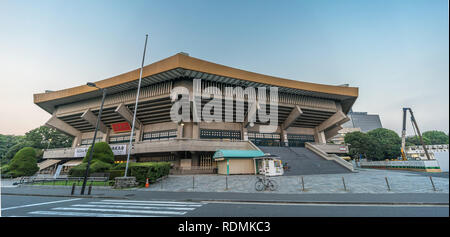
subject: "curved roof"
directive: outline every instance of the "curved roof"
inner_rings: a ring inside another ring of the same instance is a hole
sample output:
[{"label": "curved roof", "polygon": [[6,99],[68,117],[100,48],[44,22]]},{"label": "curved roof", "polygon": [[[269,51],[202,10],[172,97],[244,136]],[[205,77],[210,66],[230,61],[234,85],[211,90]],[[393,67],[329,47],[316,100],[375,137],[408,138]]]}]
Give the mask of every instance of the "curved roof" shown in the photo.
[{"label": "curved roof", "polygon": [[[320,97],[336,99],[341,101],[346,100],[352,105],[358,96],[358,88],[354,87],[336,86],[305,82],[292,80],[260,74],[230,67],[210,62],[189,56],[179,52],[178,54],[148,65],[143,68],[142,78],[148,80],[141,85],[150,84],[182,76],[194,76],[198,78],[204,77],[222,79],[229,81],[245,81],[249,84],[256,85],[271,85],[283,88],[287,91],[302,91],[302,93]],[[53,112],[55,106],[100,96],[98,89],[84,85],[75,87],[46,93],[34,94],[34,103],[49,112]],[[139,77],[140,68],[126,73],[106,79],[95,82],[98,87],[103,88],[108,88],[110,93],[136,88]]]}]

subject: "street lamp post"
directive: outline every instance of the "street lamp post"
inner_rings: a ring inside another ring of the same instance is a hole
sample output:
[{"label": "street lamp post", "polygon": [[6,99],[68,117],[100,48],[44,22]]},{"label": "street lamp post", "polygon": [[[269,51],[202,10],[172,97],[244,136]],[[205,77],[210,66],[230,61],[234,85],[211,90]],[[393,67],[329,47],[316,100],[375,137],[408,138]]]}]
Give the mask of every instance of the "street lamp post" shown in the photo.
[{"label": "street lamp post", "polygon": [[127,173],[128,169],[130,156],[131,152],[135,125],[138,106],[139,97],[143,71],[145,56],[147,44],[148,36],[148,34],[146,34],[146,38],[145,42],[143,55],[139,78],[137,91],[136,95],[136,99],[134,109],[132,125],[130,136],[130,139],[128,147],[127,158],[125,170],[124,175],[125,179],[127,177]]},{"label": "street lamp post", "polygon": [[106,88],[101,88],[97,87],[95,83],[87,83],[87,85],[91,87],[95,87],[101,90],[103,93],[101,104],[97,120],[94,134],[91,151],[89,155],[88,161],[84,177],[83,184],[81,190],[81,195],[84,195],[84,191],[86,186],[87,180],[88,175],[89,171],[90,164],[93,156],[97,133],[99,125],[101,118],[104,102],[106,95]]}]

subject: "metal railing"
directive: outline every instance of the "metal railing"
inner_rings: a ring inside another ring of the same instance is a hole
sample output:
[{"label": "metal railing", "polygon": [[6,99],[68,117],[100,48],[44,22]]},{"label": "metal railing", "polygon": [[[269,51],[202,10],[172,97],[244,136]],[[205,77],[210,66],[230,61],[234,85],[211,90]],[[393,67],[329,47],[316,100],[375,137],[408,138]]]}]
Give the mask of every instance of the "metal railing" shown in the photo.
[{"label": "metal railing", "polygon": [[[78,184],[82,183],[84,177],[77,177],[57,178],[51,178],[31,177],[22,177],[14,184],[32,184],[30,185],[37,184],[41,184],[43,185],[49,183],[48,185],[55,185],[56,182],[65,181],[65,185],[72,185],[75,181]],[[109,177],[88,177],[88,182],[104,182],[106,187],[108,185],[107,182],[109,181]]]}]

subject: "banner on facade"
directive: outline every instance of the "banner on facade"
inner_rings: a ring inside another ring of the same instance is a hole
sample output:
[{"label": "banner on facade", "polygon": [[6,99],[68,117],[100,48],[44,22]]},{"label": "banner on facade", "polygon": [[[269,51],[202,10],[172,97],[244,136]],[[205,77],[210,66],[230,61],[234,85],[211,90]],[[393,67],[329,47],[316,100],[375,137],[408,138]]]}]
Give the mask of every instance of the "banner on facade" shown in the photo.
[{"label": "banner on facade", "polygon": [[[110,146],[112,150],[114,155],[126,155],[127,149],[126,150],[127,145],[125,144],[121,145],[110,145]],[[85,156],[87,153],[89,147],[79,147],[81,148],[76,148],[75,151],[74,157],[85,157]]]},{"label": "banner on facade", "polygon": [[131,127],[129,123],[127,122],[123,122],[121,123],[117,123],[111,124],[111,126],[114,132],[117,133],[123,132],[127,132],[131,131]]}]

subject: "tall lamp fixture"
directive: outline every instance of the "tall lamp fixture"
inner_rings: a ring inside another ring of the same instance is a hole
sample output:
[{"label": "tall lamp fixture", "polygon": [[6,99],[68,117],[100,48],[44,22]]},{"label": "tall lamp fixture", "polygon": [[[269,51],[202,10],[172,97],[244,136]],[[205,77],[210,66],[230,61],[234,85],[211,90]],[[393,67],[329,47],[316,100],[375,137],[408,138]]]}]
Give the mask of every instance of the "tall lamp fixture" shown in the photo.
[{"label": "tall lamp fixture", "polygon": [[137,109],[138,109],[138,103],[142,78],[143,69],[145,57],[146,50],[148,37],[148,34],[146,34],[146,36],[142,61],[139,78],[137,91],[136,95],[136,99],[134,109],[132,125],[130,136],[130,139],[127,151],[127,158],[125,170],[124,175],[124,177],[127,177],[127,173],[128,169],[130,156],[131,152],[135,126]]},{"label": "tall lamp fixture", "polygon": [[95,83],[88,82],[87,84],[88,86],[97,88],[102,91],[103,94],[100,108],[99,113],[97,119],[94,135],[92,144],[91,149],[91,153],[90,151],[88,161],[84,177],[83,184],[81,190],[81,195],[84,195],[85,187],[86,187],[87,179],[89,171],[90,164],[93,156],[95,143],[96,141],[97,133],[99,125],[101,118],[104,102],[106,96],[106,92],[107,92],[106,88],[101,88],[97,87]]}]

